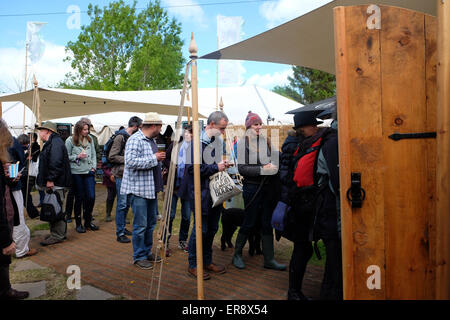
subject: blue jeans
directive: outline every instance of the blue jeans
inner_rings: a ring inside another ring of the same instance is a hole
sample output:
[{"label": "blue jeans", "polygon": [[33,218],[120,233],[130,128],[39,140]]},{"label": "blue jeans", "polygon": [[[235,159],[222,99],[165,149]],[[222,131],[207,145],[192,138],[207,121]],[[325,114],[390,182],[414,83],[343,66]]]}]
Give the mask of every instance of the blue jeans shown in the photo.
[{"label": "blue jeans", "polygon": [[132,239],[133,251],[133,261],[135,262],[146,259],[151,253],[153,241],[153,233],[157,220],[157,199],[147,199],[131,194],[129,196],[132,209],[134,214]]},{"label": "blue jeans", "polygon": [[[182,216],[181,216],[179,236],[179,241],[187,241],[188,237],[190,222],[190,217],[191,213],[190,206],[190,201],[180,198],[181,206],[181,212]],[[179,197],[175,194],[173,194],[171,206],[170,220],[169,227],[169,240],[172,233],[172,226],[176,213],[177,204]]]},{"label": "blue jeans", "polygon": [[122,178],[115,178],[116,182],[117,201],[116,206],[116,215],[115,219],[116,225],[116,234],[118,237],[123,235],[125,234],[126,218],[128,212],[130,207],[130,200],[128,195],[124,194],[120,194],[120,190],[121,186]]},{"label": "blue jeans", "polygon": [[[207,215],[202,215],[202,230],[203,258],[203,262],[204,266],[210,265],[212,262],[212,248],[214,237],[218,230],[218,226],[221,212],[221,206],[220,206],[210,209]],[[189,240],[188,247],[188,256],[189,268],[196,268],[197,263],[196,250],[196,236],[195,227],[196,223],[194,214],[194,226],[191,233]]]},{"label": "blue jeans", "polygon": [[75,201],[74,210],[76,222],[77,226],[81,225],[81,209],[83,205],[83,217],[86,225],[90,224],[92,220],[92,212],[94,207],[95,201],[95,174],[91,172],[87,174],[72,174],[73,188],[73,192],[75,196]]}]

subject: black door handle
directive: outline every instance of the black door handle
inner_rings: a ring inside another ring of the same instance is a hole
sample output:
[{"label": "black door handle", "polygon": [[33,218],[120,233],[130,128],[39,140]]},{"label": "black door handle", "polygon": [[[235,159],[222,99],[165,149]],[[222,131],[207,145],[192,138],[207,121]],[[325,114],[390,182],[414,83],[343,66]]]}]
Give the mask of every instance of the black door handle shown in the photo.
[{"label": "black door handle", "polygon": [[362,207],[362,203],[365,199],[366,195],[365,191],[361,186],[361,173],[355,172],[357,173],[351,173],[351,186],[347,191],[347,198],[352,204],[352,208],[360,208]]}]

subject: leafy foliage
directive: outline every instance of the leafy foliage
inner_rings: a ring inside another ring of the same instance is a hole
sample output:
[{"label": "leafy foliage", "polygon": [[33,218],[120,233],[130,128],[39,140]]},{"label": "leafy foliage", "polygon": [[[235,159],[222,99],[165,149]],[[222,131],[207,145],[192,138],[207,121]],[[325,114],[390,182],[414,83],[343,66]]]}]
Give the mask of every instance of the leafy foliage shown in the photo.
[{"label": "leafy foliage", "polygon": [[290,84],[286,86],[278,86],[273,89],[273,91],[303,104],[308,104],[328,98],[333,97],[336,93],[336,79],[334,75],[318,70],[303,67],[293,66],[293,77],[288,77]]},{"label": "leafy foliage", "polygon": [[82,26],[80,35],[75,43],[71,41],[67,44],[65,61],[69,61],[76,73],[67,73],[64,81],[59,84],[60,87],[99,90],[138,90],[169,89],[181,87],[183,78],[182,69],[184,62],[181,50],[184,42],[180,39],[181,25],[174,19],[169,19],[166,11],[161,8],[159,1],[149,3],[146,9],[138,13],[136,9],[136,0],[130,5],[126,5],[123,0],[112,2],[102,9],[89,3],[88,14],[91,20],[89,25]]}]

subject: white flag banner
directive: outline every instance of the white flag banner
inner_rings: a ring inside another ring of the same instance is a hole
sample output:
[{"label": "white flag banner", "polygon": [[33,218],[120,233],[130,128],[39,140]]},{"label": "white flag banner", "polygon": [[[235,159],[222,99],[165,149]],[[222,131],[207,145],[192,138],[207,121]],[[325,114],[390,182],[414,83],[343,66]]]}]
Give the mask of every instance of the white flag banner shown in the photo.
[{"label": "white flag banner", "polygon": [[[236,43],[241,40],[241,30],[244,21],[242,17],[229,17],[217,15],[217,22],[218,50]],[[239,85],[241,81],[241,73],[246,70],[243,67],[241,62],[232,60],[219,60],[219,84],[234,85]]]},{"label": "white flag banner", "polygon": [[48,23],[40,22],[32,22],[28,21],[27,24],[27,33],[26,40],[28,47],[28,54],[30,58],[31,63],[34,64],[40,60],[44,53],[45,49],[45,45],[39,32],[43,26]]}]

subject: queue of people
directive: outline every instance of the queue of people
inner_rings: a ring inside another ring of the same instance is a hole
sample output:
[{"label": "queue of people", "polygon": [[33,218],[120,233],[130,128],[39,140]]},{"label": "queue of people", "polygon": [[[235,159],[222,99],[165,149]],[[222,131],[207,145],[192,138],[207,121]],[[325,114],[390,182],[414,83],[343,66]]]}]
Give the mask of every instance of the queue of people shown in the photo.
[{"label": "queue of people", "polygon": [[[106,203],[106,221],[112,221],[111,214],[115,197],[117,200],[115,216],[117,242],[132,243],[132,262],[141,269],[152,269],[162,259],[154,249],[154,230],[158,220],[158,193],[164,192],[163,172],[168,172],[172,162],[176,162],[174,185],[168,232],[163,234],[163,241],[169,242],[178,201],[181,202],[181,221],[179,231],[179,248],[187,253],[187,274],[195,278],[200,273],[204,280],[226,273],[226,267],[213,262],[213,241],[218,230],[222,206],[213,206],[210,190],[210,177],[231,167],[232,163],[223,157],[224,143],[221,137],[227,128],[228,118],[224,112],[216,111],[210,115],[200,137],[200,153],[206,158],[215,160],[200,162],[203,259],[203,270],[197,271],[195,216],[192,230],[189,236],[191,214],[195,211],[192,127],[186,127],[180,141],[173,142],[166,150],[160,150],[154,139],[160,134],[163,123],[157,113],[146,113],[144,120],[132,116],[127,127],[117,131],[106,145],[103,154],[98,154],[98,146],[90,132],[92,123],[82,119],[76,123],[73,135],[64,142],[57,133],[56,124],[49,121],[37,128],[44,145],[38,156],[37,190],[45,193],[57,192],[63,203],[68,190],[75,196],[74,212],[77,232],[95,231],[100,228],[91,221],[95,201],[95,174],[98,158],[102,157],[105,186],[108,192]],[[239,270],[246,267],[242,251],[250,232],[257,228],[261,235],[264,263],[262,267],[279,271],[289,270],[289,289],[287,293],[288,300],[302,300],[309,299],[302,292],[302,284],[307,264],[313,253],[313,244],[322,238],[326,249],[326,263],[321,292],[321,299],[342,299],[342,278],[340,234],[338,158],[337,153],[337,131],[332,128],[318,128],[317,112],[302,112],[294,115],[294,125],[279,152],[262,132],[263,122],[258,114],[250,112],[245,117],[246,135],[233,141],[237,157],[237,168],[243,179],[244,221],[238,232],[231,264]],[[7,176],[7,164],[17,159],[0,151],[0,160],[4,167],[1,177],[1,201],[14,203],[12,213],[18,228],[23,224],[23,197],[28,198],[27,213],[33,212],[33,203],[28,191],[33,186],[19,186]],[[276,231],[276,238],[284,237],[294,243],[289,268],[275,260],[274,231],[271,221],[273,212],[280,201],[289,207],[283,231]],[[6,267],[13,248],[18,253],[20,241],[14,241],[14,230],[7,215],[7,205],[3,205],[1,214],[2,280],[1,294],[15,294],[8,286]],[[67,222],[69,215],[50,223],[50,233],[40,244],[44,246],[63,242],[67,237]],[[126,219],[130,206],[134,215],[132,232],[126,229]],[[25,166],[25,150],[30,142],[25,140],[18,142]],[[34,250],[22,245],[21,252],[30,255],[35,254]],[[31,152],[26,157],[30,162],[37,156],[31,147]],[[11,148],[12,141],[1,140],[4,147]],[[171,158],[173,148],[177,149],[176,160]],[[29,237],[22,242],[28,243]]]}]

